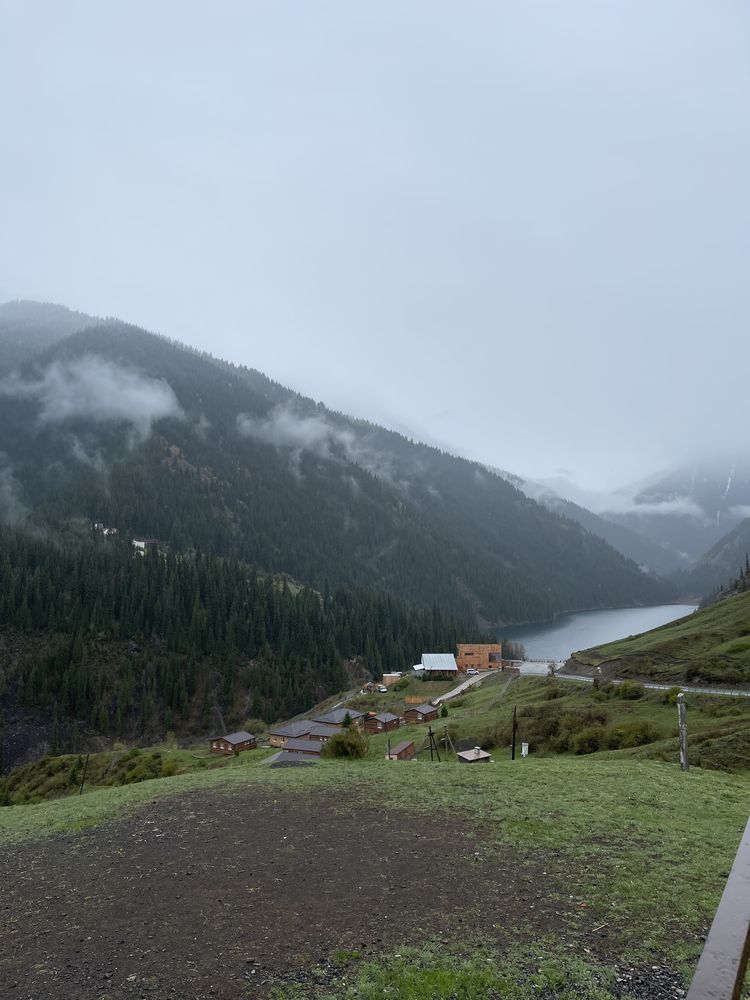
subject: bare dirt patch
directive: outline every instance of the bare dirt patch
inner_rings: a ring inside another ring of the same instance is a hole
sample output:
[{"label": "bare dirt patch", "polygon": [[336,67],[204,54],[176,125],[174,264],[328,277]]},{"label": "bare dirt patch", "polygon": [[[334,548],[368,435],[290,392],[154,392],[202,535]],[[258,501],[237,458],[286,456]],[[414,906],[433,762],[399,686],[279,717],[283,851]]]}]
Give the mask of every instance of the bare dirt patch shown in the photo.
[{"label": "bare dirt patch", "polygon": [[78,833],[7,847],[1,856],[0,995],[17,998],[158,998],[261,997],[270,978],[327,961],[336,949],[381,956],[400,944],[437,939],[454,946],[480,937],[487,943],[502,942],[506,929],[523,920],[539,933],[562,931],[567,922],[564,899],[569,890],[549,877],[546,857],[485,851],[482,831],[467,823],[354,804],[328,792],[304,795],[249,788],[231,792],[213,791],[159,799],[126,820]]}]

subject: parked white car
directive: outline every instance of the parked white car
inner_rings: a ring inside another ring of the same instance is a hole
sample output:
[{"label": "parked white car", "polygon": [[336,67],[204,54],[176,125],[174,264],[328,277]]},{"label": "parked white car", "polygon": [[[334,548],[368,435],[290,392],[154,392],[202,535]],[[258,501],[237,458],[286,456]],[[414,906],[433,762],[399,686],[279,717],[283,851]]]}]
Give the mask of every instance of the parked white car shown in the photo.
[{"label": "parked white car", "polygon": [[479,670],[475,668],[468,668],[466,672],[468,677],[469,676],[479,675]]}]

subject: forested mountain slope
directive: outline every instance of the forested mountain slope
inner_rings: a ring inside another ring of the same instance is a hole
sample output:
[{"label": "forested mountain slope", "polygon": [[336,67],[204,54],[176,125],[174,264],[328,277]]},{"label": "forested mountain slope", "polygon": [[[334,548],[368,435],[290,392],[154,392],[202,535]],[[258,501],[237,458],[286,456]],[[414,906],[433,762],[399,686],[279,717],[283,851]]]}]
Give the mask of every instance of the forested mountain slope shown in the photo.
[{"label": "forested mountain slope", "polygon": [[746,518],[730,532],[722,538],[688,570],[674,575],[673,580],[680,593],[704,597],[713,593],[723,587],[728,586],[741,570],[750,551],[750,518]]},{"label": "forested mountain slope", "polygon": [[565,609],[646,603],[665,599],[665,588],[577,524],[550,513],[478,464],[459,459],[370,424],[344,417],[277,385],[258,372],[225,364],[125,324],[110,322],[67,337],[0,381],[0,493],[6,516],[69,533],[96,521],[139,536],[157,539],[177,550],[202,550],[235,557],[321,588],[328,583],[373,586],[424,604],[435,600],[493,623],[546,619]]},{"label": "forested mountain slope", "polygon": [[588,531],[602,539],[627,558],[658,575],[670,574],[675,568],[675,557],[655,541],[629,528],[596,514],[589,509],[561,496],[545,484],[522,478],[498,469],[500,475],[527,495],[552,512],[576,522]]},{"label": "forested mountain slope", "polygon": [[[46,741],[55,749],[76,749],[89,736],[145,741],[163,739],[166,732],[205,735],[210,728],[242,727],[251,716],[268,722],[295,714],[355,682],[378,675],[385,669],[408,670],[425,649],[452,649],[457,641],[487,639],[474,625],[435,608],[415,609],[395,598],[357,588],[318,592],[293,586],[236,561],[209,556],[188,556],[151,549],[143,556],[135,552],[129,540],[93,534],[88,542],[64,547],[10,528],[0,528],[0,728],[6,768]],[[23,723],[29,712],[38,724],[30,729]]]}]

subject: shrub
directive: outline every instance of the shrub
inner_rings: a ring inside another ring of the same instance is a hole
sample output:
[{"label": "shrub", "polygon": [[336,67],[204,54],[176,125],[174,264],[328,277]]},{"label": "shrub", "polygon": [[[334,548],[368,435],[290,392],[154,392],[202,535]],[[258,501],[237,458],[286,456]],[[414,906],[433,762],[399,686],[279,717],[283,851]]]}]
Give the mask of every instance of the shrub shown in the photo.
[{"label": "shrub", "polygon": [[174,776],[177,772],[177,762],[174,758],[170,758],[163,763],[162,768],[162,776],[167,777]]},{"label": "shrub", "polygon": [[266,722],[259,718],[251,718],[246,720],[244,727],[247,732],[254,734],[266,732],[268,727]]},{"label": "shrub", "polygon": [[625,700],[636,700],[644,697],[645,689],[643,685],[634,681],[625,681],[616,687],[616,692],[617,696]]},{"label": "shrub", "polygon": [[681,692],[680,686],[673,686],[663,693],[661,699],[662,703],[668,705],[676,705],[678,696]]},{"label": "shrub", "polygon": [[325,742],[320,755],[327,758],[344,758],[357,759],[365,757],[367,752],[367,740],[353,727],[340,733],[335,734]]},{"label": "shrub", "polygon": [[444,718],[448,716],[449,712],[447,707],[444,703],[441,707],[440,712],[440,717]]},{"label": "shrub", "polygon": [[603,748],[610,749],[622,749],[640,746],[653,742],[659,738],[657,733],[651,723],[646,720],[639,720],[612,727],[606,732],[603,743]]},{"label": "shrub", "polygon": [[406,689],[409,685],[409,680],[407,677],[403,677],[393,686],[393,690],[397,691],[401,691]]},{"label": "shrub", "polygon": [[571,748],[575,754],[582,755],[596,752],[601,749],[604,742],[605,732],[603,725],[597,723],[586,727],[575,733],[571,740]]}]

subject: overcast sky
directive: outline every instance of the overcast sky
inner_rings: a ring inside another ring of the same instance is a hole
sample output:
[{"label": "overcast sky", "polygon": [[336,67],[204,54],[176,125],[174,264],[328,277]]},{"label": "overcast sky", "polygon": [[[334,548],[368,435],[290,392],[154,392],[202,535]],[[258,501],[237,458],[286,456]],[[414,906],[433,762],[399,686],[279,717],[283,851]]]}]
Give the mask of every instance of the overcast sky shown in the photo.
[{"label": "overcast sky", "polygon": [[613,487],[718,444],[746,444],[750,332],[750,8],[746,0],[591,0],[251,2],[0,0],[0,299],[36,297],[132,321],[249,365],[332,406],[526,475],[544,476],[564,467],[589,486]]}]

